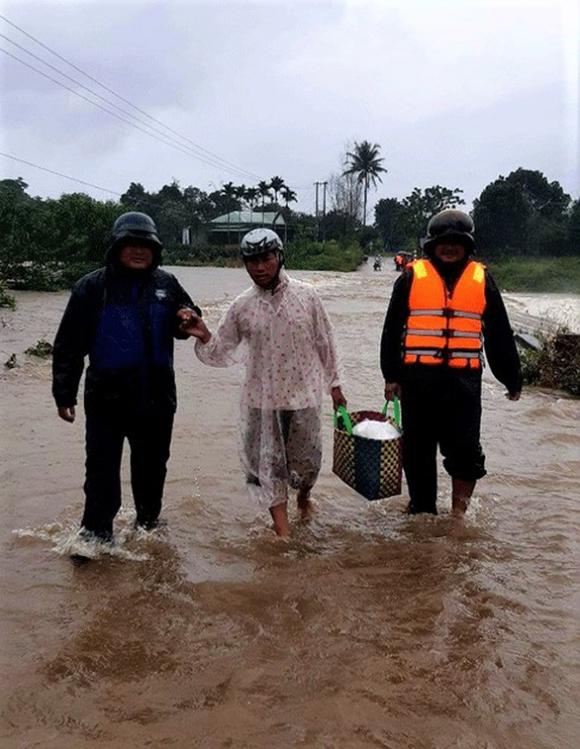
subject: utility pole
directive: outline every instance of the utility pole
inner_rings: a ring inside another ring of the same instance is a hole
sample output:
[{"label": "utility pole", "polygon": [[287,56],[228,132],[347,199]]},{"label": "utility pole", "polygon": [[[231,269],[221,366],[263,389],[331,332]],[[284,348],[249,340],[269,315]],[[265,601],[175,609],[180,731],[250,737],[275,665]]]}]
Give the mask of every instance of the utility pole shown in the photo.
[{"label": "utility pole", "polygon": [[322,184],[323,188],[323,207],[322,211],[323,219],[323,226],[322,241],[324,245],[326,237],[326,224],[325,220],[326,216],[326,193],[328,181],[324,181]]},{"label": "utility pole", "polygon": [[316,229],[315,241],[319,241],[319,185],[322,184],[318,181],[314,183],[316,191],[315,204]]}]

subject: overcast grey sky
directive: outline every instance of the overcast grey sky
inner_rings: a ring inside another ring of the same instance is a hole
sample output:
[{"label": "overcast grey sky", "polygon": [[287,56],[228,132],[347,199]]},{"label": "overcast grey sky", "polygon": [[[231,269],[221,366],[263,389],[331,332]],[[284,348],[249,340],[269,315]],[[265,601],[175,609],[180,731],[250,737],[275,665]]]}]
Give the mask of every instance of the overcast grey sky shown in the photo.
[{"label": "overcast grey sky", "polygon": [[[98,109],[6,55],[0,55],[3,90],[1,151],[120,193],[134,180],[152,191],[173,179],[210,190],[229,180],[249,185],[278,174],[298,190],[301,210],[313,210],[313,183],[339,171],[345,142],[366,139],[380,144],[388,171],[373,198],[406,196],[413,188],[436,184],[463,188],[468,206],[488,182],[521,166],[541,171],[575,197],[580,195],[579,128],[580,0],[423,2],[419,0],[251,2],[244,0],[193,2],[121,0],[113,4],[89,0],[33,1],[1,2],[2,15],[172,129],[251,174],[232,173],[169,147]],[[63,192],[84,191],[102,199],[108,195],[0,157],[1,178],[23,176],[35,195],[56,196]],[[108,94],[0,18],[0,33],[111,99]],[[87,93],[0,37],[0,47],[90,97]]]}]

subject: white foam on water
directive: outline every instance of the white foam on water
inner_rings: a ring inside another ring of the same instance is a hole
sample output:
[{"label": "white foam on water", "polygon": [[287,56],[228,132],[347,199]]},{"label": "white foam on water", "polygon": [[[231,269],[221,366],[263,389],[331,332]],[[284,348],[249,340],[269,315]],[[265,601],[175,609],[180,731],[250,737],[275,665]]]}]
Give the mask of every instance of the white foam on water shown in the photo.
[{"label": "white foam on water", "polygon": [[125,546],[128,540],[137,542],[150,539],[156,531],[147,532],[142,530],[134,531],[126,527],[117,534],[113,543],[106,543],[97,539],[89,540],[81,536],[78,526],[63,526],[57,523],[52,523],[36,528],[22,528],[13,530],[12,534],[18,538],[31,538],[52,544],[50,551],[62,556],[81,556],[90,559],[98,559],[106,557],[138,562],[146,561],[150,558],[148,554],[130,550]]},{"label": "white foam on water", "polygon": [[576,295],[550,294],[529,294],[516,293],[503,295],[510,306],[514,306],[524,313],[540,321],[549,321],[556,325],[564,327],[572,333],[580,333],[580,296]]},{"label": "white foam on water", "polygon": [[300,278],[298,279],[312,286],[319,288],[330,288],[344,286],[349,279],[346,279],[339,275],[323,275],[318,276],[314,275],[309,277]]},{"label": "white foam on water", "polygon": [[52,541],[57,533],[62,531],[62,526],[56,522],[52,524],[48,524],[36,529],[25,528],[12,530],[12,534],[19,538],[33,538],[48,542]]}]

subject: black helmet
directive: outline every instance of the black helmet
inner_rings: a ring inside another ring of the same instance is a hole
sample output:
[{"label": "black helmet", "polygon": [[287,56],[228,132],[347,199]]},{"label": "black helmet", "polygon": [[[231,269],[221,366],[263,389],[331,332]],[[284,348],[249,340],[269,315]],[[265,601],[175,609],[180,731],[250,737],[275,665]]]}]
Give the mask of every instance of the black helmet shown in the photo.
[{"label": "black helmet", "polygon": [[121,241],[127,238],[141,239],[152,245],[153,250],[161,251],[163,245],[158,235],[157,228],[151,217],[144,213],[138,212],[127,212],[118,217],[113,226],[111,233],[111,247],[118,246]]},{"label": "black helmet", "polygon": [[271,251],[283,252],[283,243],[275,231],[265,228],[256,228],[245,234],[241,241],[240,249],[243,260]]},{"label": "black helmet", "polygon": [[469,251],[473,251],[475,247],[474,232],[474,224],[472,218],[465,212],[455,209],[446,209],[433,216],[428,223],[427,234],[422,243],[423,249],[427,252],[433,249],[437,242],[444,238],[453,238],[459,240],[465,247]]}]

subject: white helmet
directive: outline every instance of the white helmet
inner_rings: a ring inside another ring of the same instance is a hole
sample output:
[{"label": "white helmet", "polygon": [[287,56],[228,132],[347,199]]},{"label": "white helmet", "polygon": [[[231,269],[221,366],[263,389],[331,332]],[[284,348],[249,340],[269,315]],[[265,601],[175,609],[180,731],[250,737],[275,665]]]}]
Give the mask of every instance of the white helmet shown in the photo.
[{"label": "white helmet", "polygon": [[264,228],[256,228],[245,234],[241,241],[240,249],[243,259],[249,258],[271,251],[283,251],[283,244],[277,233],[270,229]]}]

